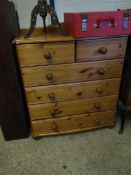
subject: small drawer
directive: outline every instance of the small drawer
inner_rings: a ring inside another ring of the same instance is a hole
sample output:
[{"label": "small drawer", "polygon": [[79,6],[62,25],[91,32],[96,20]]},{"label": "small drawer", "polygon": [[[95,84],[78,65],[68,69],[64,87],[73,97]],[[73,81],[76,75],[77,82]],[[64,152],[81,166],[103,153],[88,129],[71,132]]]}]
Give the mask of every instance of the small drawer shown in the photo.
[{"label": "small drawer", "polygon": [[113,96],[108,96],[100,97],[90,98],[79,100],[68,101],[56,103],[50,103],[44,104],[30,105],[28,106],[31,120],[36,120],[40,119],[53,118],[61,117],[69,115],[73,115],[77,114],[94,112],[99,111],[112,110],[116,108],[117,100],[118,95],[111,95]]},{"label": "small drawer", "polygon": [[61,43],[37,44],[31,44],[19,45],[17,46],[17,50],[19,62],[21,66],[27,66],[44,65],[57,64],[66,63],[70,63],[74,62],[74,42],[64,42],[66,43]]},{"label": "small drawer", "polygon": [[87,82],[74,83],[70,84],[52,85],[47,86],[43,86],[28,88],[25,89],[27,100],[29,104],[47,103],[52,102],[57,102],[71,100],[77,99],[81,99],[89,97],[104,96],[118,94],[120,85],[120,78],[116,78],[116,79],[103,80]]},{"label": "small drawer", "polygon": [[23,80],[25,87],[37,86],[44,85],[52,85],[64,83],[70,83],[87,81],[92,80],[106,79],[115,78],[120,78],[121,76],[123,65],[123,60],[119,59],[115,60],[101,61],[86,63],[76,63],[59,65],[47,66],[30,67],[26,68],[22,68],[22,74]]},{"label": "small drawer", "polygon": [[77,62],[91,61],[96,60],[106,60],[110,59],[123,58],[125,57],[125,53],[127,44],[127,37],[124,37],[120,38],[111,38],[105,39],[89,40],[85,40],[77,41],[76,52],[76,56]]},{"label": "small drawer", "polygon": [[90,130],[104,127],[113,126],[114,126],[115,120],[115,112],[113,111],[106,111],[97,113],[83,114],[77,115],[62,117],[63,118],[50,119],[34,121],[31,121],[32,125],[33,135],[33,137],[41,136],[54,135],[77,132]]}]

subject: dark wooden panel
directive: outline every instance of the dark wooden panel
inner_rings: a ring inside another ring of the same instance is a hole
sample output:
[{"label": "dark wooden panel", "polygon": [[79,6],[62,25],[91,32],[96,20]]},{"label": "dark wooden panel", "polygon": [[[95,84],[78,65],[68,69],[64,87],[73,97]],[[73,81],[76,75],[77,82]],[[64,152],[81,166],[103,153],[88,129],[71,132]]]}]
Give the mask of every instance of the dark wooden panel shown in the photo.
[{"label": "dark wooden panel", "polygon": [[[16,25],[17,21],[15,15],[14,16],[15,12],[14,10],[14,15],[12,10],[10,17],[8,14],[9,12],[13,7],[12,4],[10,7],[7,0],[1,0],[0,3],[0,110],[0,123],[1,127],[5,140],[9,140],[23,138],[28,137],[29,133],[29,124],[27,114],[26,106],[24,106],[23,95],[20,86],[20,81],[18,76],[17,73],[16,65],[13,53],[11,42],[12,37],[16,36],[18,32],[18,28],[14,27],[14,29],[9,25],[14,25],[14,22]],[[7,13],[8,11],[7,16],[6,15],[6,11]]]},{"label": "dark wooden panel", "polygon": [[120,94],[120,100],[122,100],[125,105],[131,106],[131,48],[130,50],[131,42],[131,37],[129,37],[128,42],[127,48],[126,57],[124,64],[122,79]]},{"label": "dark wooden panel", "polygon": [[121,85],[119,99],[119,104],[121,119],[121,124],[119,132],[121,135],[123,132],[125,120],[129,114],[130,117],[131,113],[131,47],[130,49],[131,43],[131,37],[128,38],[127,50],[125,59],[123,72],[122,76],[122,80]]}]

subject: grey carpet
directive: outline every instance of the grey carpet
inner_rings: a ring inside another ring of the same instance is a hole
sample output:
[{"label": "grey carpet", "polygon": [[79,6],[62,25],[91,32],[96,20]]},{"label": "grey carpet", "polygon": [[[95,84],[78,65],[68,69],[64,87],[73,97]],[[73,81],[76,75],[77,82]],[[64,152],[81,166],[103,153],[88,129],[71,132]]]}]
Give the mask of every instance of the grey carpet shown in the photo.
[{"label": "grey carpet", "polygon": [[119,121],[114,129],[103,129],[87,132],[62,136],[49,137],[45,137],[38,141],[36,141],[31,138],[9,142],[5,142],[3,138],[1,131],[0,134],[0,175],[131,175],[131,118],[126,123],[126,127],[125,131],[123,135],[118,135]]}]

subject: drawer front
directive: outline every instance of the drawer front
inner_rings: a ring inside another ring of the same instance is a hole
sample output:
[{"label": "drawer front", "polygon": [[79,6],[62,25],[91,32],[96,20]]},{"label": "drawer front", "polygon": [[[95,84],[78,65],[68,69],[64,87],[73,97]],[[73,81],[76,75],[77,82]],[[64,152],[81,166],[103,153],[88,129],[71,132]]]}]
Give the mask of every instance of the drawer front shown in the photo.
[{"label": "drawer front", "polygon": [[89,61],[98,60],[112,59],[119,58],[123,58],[125,57],[125,53],[127,44],[127,38],[123,37],[125,38],[104,39],[94,40],[88,40],[78,41],[77,44],[76,52],[77,62]]},{"label": "drawer front", "polygon": [[108,126],[112,126],[114,125],[115,117],[115,112],[113,111],[104,111],[106,112],[93,113],[87,114],[83,114],[71,116],[61,117],[63,118],[50,119],[34,121],[32,121],[33,136],[36,137],[34,136],[54,135],[67,133],[71,133],[75,132],[84,131],[88,130],[95,129]]},{"label": "drawer front", "polygon": [[40,65],[47,65],[54,64],[65,63],[69,63],[74,62],[74,42],[67,42],[63,43],[58,43],[52,44],[54,43],[46,44],[36,44],[18,45],[17,47],[17,51],[19,58],[19,62],[21,66],[25,66]]},{"label": "drawer front", "polygon": [[29,105],[29,111],[31,120],[41,119],[50,118],[63,117],[63,116],[79,114],[83,113],[87,113],[99,111],[111,110],[116,108],[117,98],[116,94],[112,96],[109,96],[92,98],[84,99],[80,100],[68,101],[56,103],[41,104],[35,105]]},{"label": "drawer front", "polygon": [[84,81],[93,80],[104,79],[113,78],[117,78],[121,77],[122,70],[123,66],[123,60],[117,59],[118,60],[102,61],[86,63],[81,63],[67,64],[50,66],[42,67],[44,66],[28,68],[23,68],[22,71],[23,80],[25,87],[35,86],[53,84],[53,85],[56,84],[67,83]]},{"label": "drawer front", "polygon": [[102,96],[106,96],[114,94],[118,94],[119,89],[120,85],[120,78],[115,78],[117,79],[101,80],[97,81],[83,82],[71,84],[66,84],[45,86],[38,87],[26,88],[26,96],[29,104],[46,103],[57,101],[57,102],[69,100],[80,99],[90,97]]}]

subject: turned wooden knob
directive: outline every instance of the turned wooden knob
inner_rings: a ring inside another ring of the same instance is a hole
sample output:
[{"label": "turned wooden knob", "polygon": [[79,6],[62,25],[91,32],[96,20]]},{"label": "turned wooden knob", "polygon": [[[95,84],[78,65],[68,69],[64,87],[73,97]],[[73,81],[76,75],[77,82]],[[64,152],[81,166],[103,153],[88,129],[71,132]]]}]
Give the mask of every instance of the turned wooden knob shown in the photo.
[{"label": "turned wooden knob", "polygon": [[54,122],[53,121],[52,128],[56,133],[58,130],[58,128],[56,123]]},{"label": "turned wooden knob", "polygon": [[98,87],[96,90],[96,91],[98,94],[102,94],[104,90],[103,89],[102,87]]},{"label": "turned wooden knob", "polygon": [[52,55],[51,52],[48,52],[44,54],[44,57],[48,60],[52,59]]},{"label": "turned wooden knob", "polygon": [[101,108],[101,104],[98,102],[95,103],[95,108],[98,110],[102,109]]},{"label": "turned wooden knob", "polygon": [[47,76],[46,76],[49,81],[53,81],[54,77],[52,73],[48,73]]},{"label": "turned wooden knob", "polygon": [[55,100],[55,94],[53,93],[49,93],[51,94],[48,94],[49,99],[53,101]]},{"label": "turned wooden knob", "polygon": [[106,47],[102,47],[98,49],[98,53],[101,54],[107,54],[108,50]]},{"label": "turned wooden knob", "polygon": [[102,68],[101,68],[97,70],[97,73],[101,75],[104,75],[105,74],[105,70]]}]

